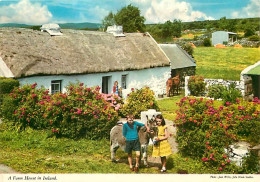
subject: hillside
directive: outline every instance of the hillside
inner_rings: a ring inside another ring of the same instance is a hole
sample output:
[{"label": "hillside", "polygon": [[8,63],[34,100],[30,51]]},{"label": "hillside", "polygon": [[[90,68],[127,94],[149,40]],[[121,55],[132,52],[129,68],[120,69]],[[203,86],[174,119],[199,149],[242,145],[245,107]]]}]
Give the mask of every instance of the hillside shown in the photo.
[{"label": "hillside", "polygon": [[[58,25],[62,28],[75,29],[97,29],[102,25],[98,23],[93,23],[85,22],[83,23],[62,23]],[[20,27],[27,28],[35,26],[42,26],[40,25],[30,25],[24,24],[10,23],[6,23],[4,24],[0,24],[0,27]]]}]

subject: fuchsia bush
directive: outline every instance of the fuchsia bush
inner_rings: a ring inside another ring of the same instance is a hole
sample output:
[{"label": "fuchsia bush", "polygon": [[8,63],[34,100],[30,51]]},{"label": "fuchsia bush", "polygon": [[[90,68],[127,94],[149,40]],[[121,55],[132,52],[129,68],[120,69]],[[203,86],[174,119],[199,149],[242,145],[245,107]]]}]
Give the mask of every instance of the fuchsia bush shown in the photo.
[{"label": "fuchsia bush", "polygon": [[224,106],[214,107],[214,103],[213,100],[206,100],[202,98],[198,99],[194,98],[185,97],[178,103],[179,108],[177,112],[177,117],[175,123],[178,129],[176,137],[178,144],[179,151],[184,155],[190,156],[194,158],[200,158],[205,164],[205,165],[217,168],[221,171],[228,167],[230,164],[230,160],[228,154],[226,154],[224,149],[229,147],[229,145],[242,138],[254,145],[259,144],[260,121],[260,102],[257,98],[252,102],[248,102],[237,100],[235,104],[228,103]]},{"label": "fuchsia bush", "polygon": [[[14,108],[12,120],[21,127],[29,126],[36,129],[48,128],[57,136],[62,136],[72,138],[85,137],[93,139],[104,138],[108,138],[110,129],[113,127],[118,119],[118,114],[110,104],[106,101],[104,99],[99,92],[100,88],[99,87],[93,88],[87,88],[81,83],[78,85],[70,85],[67,89],[67,93],[57,93],[53,95],[48,95],[49,90],[40,89],[36,89],[36,84],[23,86],[24,87],[15,89],[10,95]],[[8,110],[4,115],[8,116]]]}]

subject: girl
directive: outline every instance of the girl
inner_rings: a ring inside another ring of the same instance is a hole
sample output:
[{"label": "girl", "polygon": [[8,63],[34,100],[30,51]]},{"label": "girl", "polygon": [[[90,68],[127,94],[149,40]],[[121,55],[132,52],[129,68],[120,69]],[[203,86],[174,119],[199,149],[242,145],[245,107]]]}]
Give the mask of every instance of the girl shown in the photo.
[{"label": "girl", "polygon": [[161,157],[161,159],[162,167],[161,172],[166,172],[166,156],[167,156],[173,153],[170,146],[167,140],[168,137],[167,126],[165,126],[165,121],[162,115],[160,114],[156,116],[156,121],[158,128],[158,136],[155,140],[159,143],[157,145],[153,145],[153,151],[152,156],[155,157]]}]

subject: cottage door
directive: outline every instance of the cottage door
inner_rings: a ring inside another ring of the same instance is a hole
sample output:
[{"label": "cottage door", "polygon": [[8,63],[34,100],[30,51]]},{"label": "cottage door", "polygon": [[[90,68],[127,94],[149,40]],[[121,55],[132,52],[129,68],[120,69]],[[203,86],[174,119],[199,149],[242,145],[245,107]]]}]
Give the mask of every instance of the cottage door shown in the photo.
[{"label": "cottage door", "polygon": [[102,93],[108,94],[110,89],[111,76],[104,76],[106,77],[102,77]]}]

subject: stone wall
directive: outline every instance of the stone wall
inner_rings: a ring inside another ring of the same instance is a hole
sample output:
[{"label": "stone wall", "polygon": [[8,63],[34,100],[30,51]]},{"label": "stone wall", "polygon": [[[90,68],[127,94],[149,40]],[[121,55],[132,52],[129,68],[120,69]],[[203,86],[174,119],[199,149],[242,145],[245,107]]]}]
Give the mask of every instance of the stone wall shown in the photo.
[{"label": "stone wall", "polygon": [[[241,73],[240,81],[235,81],[219,79],[204,79],[204,80],[206,83],[206,87],[207,88],[210,86],[215,84],[219,84],[228,87],[231,83],[235,83],[236,87],[236,88],[240,90],[242,95],[245,100],[249,100],[249,101],[253,100],[253,90],[252,77],[248,75],[243,74]],[[188,88],[188,82],[189,76],[186,76],[185,79],[185,96],[191,95],[190,94],[190,92]],[[202,95],[207,95],[208,91],[207,89],[206,90],[206,92]]]},{"label": "stone wall", "polygon": [[[241,92],[243,96],[244,94],[243,95],[244,91],[244,82],[239,81],[235,81],[219,79],[204,79],[204,81],[206,84],[206,92],[202,95],[207,95],[208,91],[207,88],[212,85],[217,84],[224,85],[222,86],[228,87],[231,83],[235,83],[237,90],[238,88]],[[190,94],[190,92],[188,88],[188,82],[189,76],[188,76],[186,77],[185,78],[185,96],[191,95]]]}]

